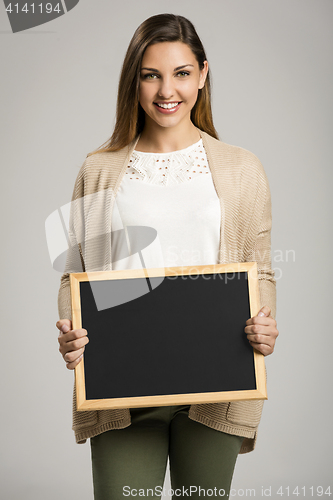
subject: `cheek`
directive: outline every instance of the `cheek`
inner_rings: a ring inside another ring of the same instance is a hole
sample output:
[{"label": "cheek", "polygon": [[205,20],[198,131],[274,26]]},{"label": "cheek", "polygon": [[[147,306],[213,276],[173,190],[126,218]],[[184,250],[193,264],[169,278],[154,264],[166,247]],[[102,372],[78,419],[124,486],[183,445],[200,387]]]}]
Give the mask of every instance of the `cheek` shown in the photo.
[{"label": "cheek", "polygon": [[152,99],[152,86],[149,87],[144,85],[140,85],[139,92],[139,101],[145,102]]},{"label": "cheek", "polygon": [[195,85],[197,84],[191,84],[186,90],[187,101],[194,105],[197,99],[198,93],[198,87]]},{"label": "cheek", "polygon": [[191,82],[189,81],[183,84],[180,90],[180,91],[189,101],[196,100],[198,92],[198,82],[192,80]]}]

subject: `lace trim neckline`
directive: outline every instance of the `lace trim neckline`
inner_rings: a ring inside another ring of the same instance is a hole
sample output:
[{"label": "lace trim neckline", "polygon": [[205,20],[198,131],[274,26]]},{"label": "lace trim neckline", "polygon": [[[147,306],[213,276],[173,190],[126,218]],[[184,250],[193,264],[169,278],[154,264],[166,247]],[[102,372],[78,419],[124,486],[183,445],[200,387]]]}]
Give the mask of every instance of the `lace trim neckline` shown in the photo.
[{"label": "lace trim neckline", "polygon": [[152,153],[138,152],[134,150],[128,164],[126,175],[129,181],[141,182],[158,185],[165,186],[172,184],[178,184],[186,181],[190,181],[198,176],[206,175],[210,173],[206,155],[201,138],[197,143],[193,144],[187,148],[169,153]]},{"label": "lace trim neckline", "polygon": [[189,152],[198,147],[202,147],[203,146],[202,142],[202,138],[200,138],[197,142],[183,149],[165,153],[145,152],[135,150],[134,148],[133,152],[137,155],[162,157],[160,156],[168,156],[178,154],[185,154]]}]

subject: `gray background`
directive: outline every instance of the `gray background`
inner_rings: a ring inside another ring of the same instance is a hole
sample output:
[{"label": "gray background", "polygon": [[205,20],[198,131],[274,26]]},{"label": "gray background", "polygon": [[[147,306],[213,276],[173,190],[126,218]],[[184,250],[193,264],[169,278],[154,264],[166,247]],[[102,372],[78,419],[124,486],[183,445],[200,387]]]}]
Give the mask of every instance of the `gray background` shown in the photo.
[{"label": "gray background", "polygon": [[287,488],[306,487],[306,498],[311,498],[310,487],[329,486],[332,476],[332,377],[331,274],[332,154],[332,26],[333,2],[329,0],[193,0],[180,2],[155,0],[114,2],[81,0],[71,12],[47,24],[13,35],[4,8],[0,5],[1,83],[1,204],[2,226],[1,257],[2,261],[1,316],[1,499],[45,500],[92,499],[92,487],[89,444],[76,446],[71,428],[71,409],[73,373],[67,370],[59,353],[55,323],[57,319],[57,298],[60,276],[50,265],[44,230],[45,220],[51,212],[69,202],[77,173],[87,153],[110,137],[114,123],[116,91],[121,64],[129,41],[136,27],[146,18],[157,13],[170,12],[184,15],[194,23],[206,49],[213,77],[213,110],[216,127],[223,141],[244,147],[255,153],[264,165],[271,186],[273,209],[272,254],[277,280],[277,320],[280,333],[274,354],[267,358],[269,400],[265,403],[257,445],[253,453],[241,456],[236,465],[233,488],[255,488],[257,497],[261,497],[261,487],[272,487],[272,498],[281,485],[286,498]]}]

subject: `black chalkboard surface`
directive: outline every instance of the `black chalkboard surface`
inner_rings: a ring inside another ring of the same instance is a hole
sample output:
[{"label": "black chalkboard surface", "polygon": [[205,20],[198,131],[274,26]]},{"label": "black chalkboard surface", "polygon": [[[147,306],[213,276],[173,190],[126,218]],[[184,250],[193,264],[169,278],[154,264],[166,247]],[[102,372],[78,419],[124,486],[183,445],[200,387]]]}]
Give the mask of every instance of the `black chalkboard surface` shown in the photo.
[{"label": "black chalkboard surface", "polygon": [[267,399],[266,390],[264,356],[252,349],[244,332],[245,321],[260,310],[256,263],[238,263],[223,265],[128,270],[70,274],[71,284],[73,328],[86,328],[90,340],[85,349],[84,359],[75,369],[77,397],[78,410],[186,404],[251,399]]}]

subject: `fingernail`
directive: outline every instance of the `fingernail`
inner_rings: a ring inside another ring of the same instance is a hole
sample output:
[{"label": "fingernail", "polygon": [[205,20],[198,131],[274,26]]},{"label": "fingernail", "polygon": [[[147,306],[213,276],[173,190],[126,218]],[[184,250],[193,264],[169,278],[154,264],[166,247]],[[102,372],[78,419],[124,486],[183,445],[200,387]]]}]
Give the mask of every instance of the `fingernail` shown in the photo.
[{"label": "fingernail", "polygon": [[265,316],[265,315],[261,310],[258,314],[258,316]]},{"label": "fingernail", "polygon": [[69,329],[68,325],[64,324],[61,328],[62,332],[66,333],[67,331],[68,333]]}]

